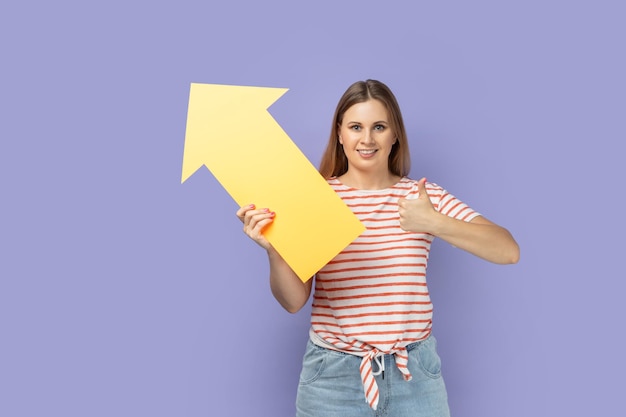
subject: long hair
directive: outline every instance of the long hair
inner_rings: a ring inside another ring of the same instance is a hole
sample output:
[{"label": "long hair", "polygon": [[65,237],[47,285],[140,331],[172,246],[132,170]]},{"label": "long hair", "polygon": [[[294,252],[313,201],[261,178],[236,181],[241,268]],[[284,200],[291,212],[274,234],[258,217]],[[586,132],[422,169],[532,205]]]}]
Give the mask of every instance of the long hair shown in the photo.
[{"label": "long hair", "polygon": [[348,169],[348,162],[338,137],[339,128],[345,113],[352,105],[374,99],[380,101],[388,112],[390,126],[398,139],[390,152],[388,165],[391,173],[402,177],[408,175],[410,168],[410,157],[407,137],[400,109],[395,96],[385,84],[376,80],[357,81],[348,88],[338,102],[333,118],[329,140],[320,163],[319,172],[325,178],[343,175]]}]

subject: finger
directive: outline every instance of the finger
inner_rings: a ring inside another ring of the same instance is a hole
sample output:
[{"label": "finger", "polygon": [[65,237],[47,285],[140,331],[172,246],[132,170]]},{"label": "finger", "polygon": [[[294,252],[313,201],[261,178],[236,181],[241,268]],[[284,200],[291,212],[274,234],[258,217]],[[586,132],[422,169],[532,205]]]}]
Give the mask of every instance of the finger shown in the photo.
[{"label": "finger", "polygon": [[243,206],[238,209],[236,213],[236,216],[243,222],[245,218],[246,213],[250,210],[256,209],[254,204],[248,204],[250,205]]},{"label": "finger", "polygon": [[267,208],[259,209],[255,209],[254,207],[245,211],[245,212],[242,219],[244,226],[247,226],[255,216],[267,214],[271,211]]},{"label": "finger", "polygon": [[419,198],[424,198],[428,197],[426,189],[426,181],[427,181],[425,177],[422,178],[422,179],[418,181],[418,190]]},{"label": "finger", "polygon": [[267,217],[257,216],[254,217],[251,222],[249,226],[244,226],[244,232],[257,243],[263,247],[267,249],[269,243],[263,234],[263,230],[271,224],[274,220],[274,214],[270,214],[268,213]]},{"label": "finger", "polygon": [[261,215],[270,213],[270,209],[269,208],[265,208],[257,209],[252,204],[251,207],[247,210],[245,210],[244,215],[243,217],[248,220],[253,217],[257,215],[262,214]]},{"label": "finger", "polygon": [[406,208],[405,204],[406,206],[407,199],[403,197],[400,197],[398,201],[398,209],[402,216],[402,211]]},{"label": "finger", "polygon": [[263,230],[270,224],[274,221],[274,216],[269,216],[271,217],[266,217],[259,219],[256,220],[253,226],[251,226],[252,228],[253,233],[258,236],[262,234]]},{"label": "finger", "polygon": [[[263,209],[259,211],[254,211],[254,213],[248,212],[246,213],[246,217],[244,223],[244,230],[247,229],[253,233],[259,233],[267,224],[267,220],[273,221],[275,214],[268,209]],[[261,227],[258,226],[262,223]]]}]

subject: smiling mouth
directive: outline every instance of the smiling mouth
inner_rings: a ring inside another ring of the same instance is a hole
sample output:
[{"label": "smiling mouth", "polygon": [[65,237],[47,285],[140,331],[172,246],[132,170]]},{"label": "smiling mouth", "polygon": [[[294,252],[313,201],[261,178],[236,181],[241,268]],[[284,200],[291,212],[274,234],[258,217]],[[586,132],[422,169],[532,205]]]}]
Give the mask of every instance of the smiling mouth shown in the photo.
[{"label": "smiling mouth", "polygon": [[373,155],[373,154],[378,151],[375,149],[372,149],[368,150],[358,150],[356,151],[362,155]]}]

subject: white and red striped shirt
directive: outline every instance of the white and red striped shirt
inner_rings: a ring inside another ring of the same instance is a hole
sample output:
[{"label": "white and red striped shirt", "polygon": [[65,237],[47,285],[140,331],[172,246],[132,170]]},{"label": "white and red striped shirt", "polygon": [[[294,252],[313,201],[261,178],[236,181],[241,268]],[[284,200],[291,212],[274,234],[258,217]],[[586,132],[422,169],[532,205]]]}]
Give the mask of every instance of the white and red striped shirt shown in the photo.
[{"label": "white and red striped shirt", "polygon": [[[426,270],[430,247],[435,236],[425,233],[405,232],[399,225],[398,200],[403,197],[418,197],[417,181],[405,177],[391,187],[383,190],[360,190],[343,185],[337,178],[333,177],[327,181],[366,227],[365,231],[353,242],[318,272],[316,276],[311,321],[311,337],[314,343],[324,347],[363,357],[361,374],[367,401],[375,410],[378,400],[378,390],[372,371],[372,359],[385,354],[395,354],[397,366],[408,381],[411,377],[407,367],[408,357],[406,345],[427,338],[431,332],[433,309],[426,282]],[[436,184],[427,183],[426,190],[435,209],[444,214],[460,220],[469,221],[480,215]]]}]

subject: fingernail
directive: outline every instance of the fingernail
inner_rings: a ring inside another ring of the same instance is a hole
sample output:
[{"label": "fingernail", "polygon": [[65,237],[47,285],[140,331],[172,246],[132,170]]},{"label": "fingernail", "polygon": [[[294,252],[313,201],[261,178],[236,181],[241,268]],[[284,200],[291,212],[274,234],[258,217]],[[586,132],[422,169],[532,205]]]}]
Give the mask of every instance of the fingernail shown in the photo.
[{"label": "fingernail", "polygon": [[251,209],[255,209],[255,205],[254,204],[250,204],[248,207]]},{"label": "fingernail", "polygon": [[272,212],[270,213],[271,217],[275,217],[276,213],[275,215],[275,212]]},{"label": "fingernail", "polygon": [[266,213],[269,213],[270,209],[269,211],[269,208],[263,208],[262,211]]}]

